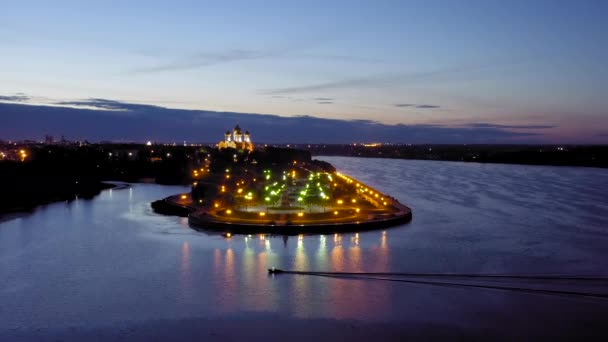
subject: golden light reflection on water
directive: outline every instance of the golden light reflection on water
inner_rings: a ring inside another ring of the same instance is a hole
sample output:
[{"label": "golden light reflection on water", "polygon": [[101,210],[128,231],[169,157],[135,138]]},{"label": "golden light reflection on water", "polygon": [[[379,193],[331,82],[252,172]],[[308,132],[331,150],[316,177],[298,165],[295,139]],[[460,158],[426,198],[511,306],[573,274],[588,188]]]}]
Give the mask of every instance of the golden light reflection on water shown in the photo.
[{"label": "golden light reflection on water", "polygon": [[180,292],[185,303],[189,303],[192,298],[192,285],[191,262],[191,256],[189,244],[187,241],[184,241],[181,248],[180,278],[181,292]]},{"label": "golden light reflection on water", "polygon": [[[311,295],[310,282],[311,280],[309,276],[296,275],[293,280],[291,293],[294,315],[300,318],[306,318],[311,316],[311,307],[306,299]],[[305,247],[304,238],[301,234],[297,239],[296,249],[292,269],[304,271],[310,270],[309,260]]]},{"label": "golden light reflection on water", "polygon": [[[288,275],[268,276],[267,268],[276,267],[287,270],[345,272],[383,272],[389,270],[389,256],[388,237],[385,231],[372,233],[334,234],[327,236],[299,236],[295,238],[275,237],[260,235],[252,237],[236,237],[227,242],[226,250],[216,249],[213,254],[214,273],[218,280],[217,285],[219,310],[227,312],[279,310],[283,306],[295,316],[300,318],[327,317],[346,319],[359,317],[361,310],[371,313],[381,313],[390,307],[390,289],[393,285],[386,282],[368,280],[325,278],[303,275]],[[289,285],[288,296],[280,288]],[[362,301],[356,298],[367,298]]]},{"label": "golden light reflection on water", "polygon": [[332,249],[330,253],[330,257],[331,265],[327,265],[330,270],[333,271],[340,271],[344,270],[344,251],[341,245],[335,245]]},{"label": "golden light reflection on water", "polygon": [[326,242],[327,238],[323,235],[322,234],[319,238],[319,246],[317,250],[316,257],[316,264],[315,262],[316,269],[321,269],[321,268],[326,266],[327,262],[327,244]]}]

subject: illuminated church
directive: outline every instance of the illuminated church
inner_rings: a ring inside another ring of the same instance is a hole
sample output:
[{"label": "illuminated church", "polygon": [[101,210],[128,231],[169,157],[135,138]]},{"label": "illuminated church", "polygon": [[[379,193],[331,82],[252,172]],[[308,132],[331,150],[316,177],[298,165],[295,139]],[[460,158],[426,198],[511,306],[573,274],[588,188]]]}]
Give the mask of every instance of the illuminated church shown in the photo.
[{"label": "illuminated church", "polygon": [[230,131],[226,131],[224,140],[219,142],[218,145],[218,149],[233,148],[239,150],[246,150],[250,152],[254,150],[254,146],[251,140],[250,132],[246,131],[243,133],[238,123],[231,133]]}]

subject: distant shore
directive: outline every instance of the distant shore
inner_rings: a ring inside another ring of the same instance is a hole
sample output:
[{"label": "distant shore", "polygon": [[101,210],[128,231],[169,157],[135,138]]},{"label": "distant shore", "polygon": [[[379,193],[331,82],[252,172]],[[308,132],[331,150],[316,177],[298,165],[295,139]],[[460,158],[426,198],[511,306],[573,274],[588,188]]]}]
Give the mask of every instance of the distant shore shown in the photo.
[{"label": "distant shore", "polygon": [[608,168],[608,145],[587,146],[583,145],[486,145],[466,144],[462,145],[386,144],[322,144],[308,145],[303,148],[311,152],[312,156],[334,156],[415,160],[449,161],[477,163],[558,166]]}]

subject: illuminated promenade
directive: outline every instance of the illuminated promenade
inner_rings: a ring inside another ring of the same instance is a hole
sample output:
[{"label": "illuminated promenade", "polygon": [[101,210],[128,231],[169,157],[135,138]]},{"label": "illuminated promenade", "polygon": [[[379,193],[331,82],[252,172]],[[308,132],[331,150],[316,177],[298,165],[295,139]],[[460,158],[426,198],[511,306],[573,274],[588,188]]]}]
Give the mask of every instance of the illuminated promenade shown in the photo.
[{"label": "illuminated promenade", "polygon": [[378,229],[402,224],[410,221],[412,217],[411,210],[392,197],[338,172],[333,173],[313,171],[295,165],[277,175],[270,170],[264,170],[261,175],[233,176],[228,169],[220,183],[207,182],[217,187],[217,197],[194,200],[192,194],[181,194],[169,197],[164,200],[168,205],[179,209],[184,214],[189,213],[189,224],[198,229],[218,230],[227,234],[244,233],[267,233],[287,235],[325,233]]}]

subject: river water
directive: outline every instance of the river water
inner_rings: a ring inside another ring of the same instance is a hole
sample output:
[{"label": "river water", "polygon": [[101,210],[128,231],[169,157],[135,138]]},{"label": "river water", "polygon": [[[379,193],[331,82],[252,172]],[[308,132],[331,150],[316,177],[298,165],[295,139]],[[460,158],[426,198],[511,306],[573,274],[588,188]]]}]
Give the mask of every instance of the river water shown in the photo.
[{"label": "river water", "polygon": [[[185,340],[207,338],[238,340],[245,338],[256,340],[363,339],[401,340],[405,337],[520,338],[607,337],[608,299],[433,285],[369,279],[351,279],[285,274],[269,276],[266,271],[270,266],[289,270],[367,272],[486,273],[608,276],[608,169],[571,168],[329,157],[321,157],[340,171],[393,196],[413,209],[413,222],[391,229],[348,234],[298,237],[237,236],[227,239],[220,235],[194,231],[188,227],[186,219],[153,214],[149,202],[188,189],[184,187],[137,184],[127,188],[107,190],[91,200],[78,200],[39,207],[31,214],[0,223],[0,340],[144,340],[157,339]],[[588,285],[560,284],[570,290],[607,293],[605,281]],[[506,284],[546,288],[546,283]]]}]

